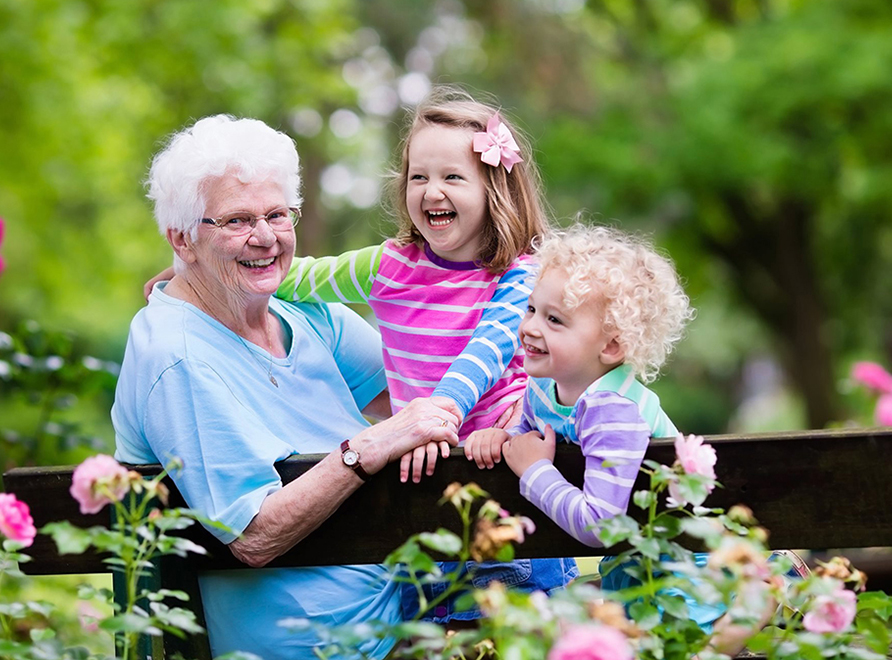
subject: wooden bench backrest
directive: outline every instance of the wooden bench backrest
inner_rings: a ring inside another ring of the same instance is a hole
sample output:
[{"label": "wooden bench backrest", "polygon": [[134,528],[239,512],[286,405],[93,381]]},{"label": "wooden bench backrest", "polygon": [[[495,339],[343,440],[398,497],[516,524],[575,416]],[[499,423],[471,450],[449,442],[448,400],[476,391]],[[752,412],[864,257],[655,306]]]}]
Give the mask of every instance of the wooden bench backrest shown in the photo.
[{"label": "wooden bench backrest", "polygon": [[[892,545],[892,430],[861,429],[747,436],[715,436],[708,439],[718,451],[717,476],[723,487],[712,494],[706,504],[727,509],[738,502],[750,506],[759,520],[770,532],[771,545],[776,548],[850,548]],[[418,484],[400,484],[397,465],[390,465],[350,497],[335,514],[309,537],[272,563],[271,567],[377,563],[413,533],[443,527],[458,531],[458,518],[451,506],[436,505],[449,483],[476,481],[510,512],[530,516],[538,528],[517,550],[517,557],[582,556],[599,555],[601,551],[577,543],[519,495],[517,479],[503,463],[488,471],[480,471],[455,449],[451,458],[438,464],[436,474]],[[37,526],[63,518],[83,527],[108,524],[108,512],[83,516],[69,493],[73,468],[16,468],[4,474],[5,488],[29,504]],[[244,568],[227,549],[199,527],[191,537],[211,552],[208,558],[164,558],[155,577],[162,586],[187,592],[200,621],[204,625],[196,568]],[[109,572],[95,554],[59,556],[50,540],[42,534],[28,551],[34,561],[21,567],[30,574],[52,574]],[[142,655],[158,660],[177,657],[212,660],[206,636],[190,635],[184,640],[166,634],[163,639],[143,638]],[[582,483],[583,459],[576,447],[560,446],[554,464],[577,486]],[[285,460],[277,466],[285,484],[311,469],[322,456],[304,455]],[[675,461],[672,440],[654,440],[646,457],[665,464]],[[157,474],[158,466],[139,467],[146,474]],[[172,506],[183,504],[177,492],[172,492]],[[635,489],[647,488],[647,480],[640,477]]]},{"label": "wooden bench backrest", "polygon": [[[710,496],[706,504],[726,508],[741,502],[751,507],[762,525],[768,528],[772,547],[817,548],[892,546],[892,430],[848,430],[741,436],[714,436],[707,439],[718,451],[717,476],[723,486]],[[412,533],[444,527],[457,530],[459,521],[452,507],[436,505],[448,483],[476,481],[509,511],[530,516],[538,529],[517,551],[518,557],[579,556],[597,555],[601,553],[576,542],[518,494],[518,480],[503,463],[488,471],[480,471],[455,449],[451,458],[439,463],[435,475],[419,484],[400,484],[396,465],[390,465],[347,500],[340,510],[304,541],[274,562],[275,566],[329,565],[379,562]],[[5,488],[29,504],[37,526],[64,518],[80,526],[108,524],[108,512],[84,516],[68,492],[73,468],[16,468],[4,474]],[[22,568],[33,574],[108,572],[95,555],[59,556],[49,538],[40,535],[29,552],[34,560]],[[243,566],[208,533],[201,529],[193,538],[208,549],[212,556],[196,560],[201,568],[235,568]],[[581,485],[583,462],[578,449],[560,445],[555,465],[572,481]],[[311,468],[322,457],[304,454],[279,463],[279,470],[286,484]],[[647,458],[669,464],[675,459],[672,441],[654,440]],[[139,468],[148,474],[158,470],[155,465]],[[648,482],[641,478],[635,488],[645,488]]]}]

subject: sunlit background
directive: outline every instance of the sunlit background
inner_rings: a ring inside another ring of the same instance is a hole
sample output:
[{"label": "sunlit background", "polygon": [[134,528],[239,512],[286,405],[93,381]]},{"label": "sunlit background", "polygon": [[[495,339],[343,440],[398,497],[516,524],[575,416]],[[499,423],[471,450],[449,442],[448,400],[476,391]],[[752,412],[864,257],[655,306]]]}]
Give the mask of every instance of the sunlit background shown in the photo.
[{"label": "sunlit background", "polygon": [[[5,220],[0,281],[0,330],[8,347],[0,364],[0,456],[4,463],[71,462],[114,443],[107,419],[115,378],[91,376],[121,360],[129,321],[142,304],[142,283],[171,262],[171,252],[154,225],[142,183],[153,155],[171,132],[204,115],[223,112],[259,118],[295,137],[302,161],[305,200],[297,250],[304,254],[333,253],[378,242],[394,231],[380,195],[408,109],[436,83],[457,83],[496,102],[532,137],[556,222],[566,224],[576,216],[650,234],[675,259],[699,314],[656,388],[680,429],[707,434],[871,423],[869,398],[847,382],[853,360],[891,361],[892,222],[892,6],[883,0],[215,0],[0,0],[0,214]],[[9,375],[22,366],[8,342],[29,333],[45,344],[31,356],[51,389],[62,369],[55,353],[83,367],[83,355],[96,358],[45,400],[28,400]]]}]

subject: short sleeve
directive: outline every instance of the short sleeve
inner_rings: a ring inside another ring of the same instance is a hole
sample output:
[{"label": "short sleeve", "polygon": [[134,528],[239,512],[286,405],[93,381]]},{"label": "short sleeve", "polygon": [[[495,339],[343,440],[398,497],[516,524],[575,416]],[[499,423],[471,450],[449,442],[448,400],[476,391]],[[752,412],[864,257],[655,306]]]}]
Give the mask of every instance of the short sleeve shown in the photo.
[{"label": "short sleeve", "polygon": [[183,461],[183,468],[171,475],[188,506],[199,511],[209,519],[226,525],[231,531],[209,529],[222,543],[229,544],[245,529],[259,510],[264,498],[281,487],[281,481],[273,463],[293,453],[293,449],[270,433],[260,416],[260,411],[247,407],[213,368],[205,362],[182,360],[163,372],[151,389],[146,403],[144,421],[145,436],[158,460],[166,466],[174,457]]},{"label": "short sleeve", "polygon": [[381,338],[378,332],[356,313],[343,305],[331,304],[321,309],[328,317],[332,333],[332,341],[331,350],[342,376],[353,394],[357,406],[361,411],[381,392],[386,388],[386,377],[383,364]]}]

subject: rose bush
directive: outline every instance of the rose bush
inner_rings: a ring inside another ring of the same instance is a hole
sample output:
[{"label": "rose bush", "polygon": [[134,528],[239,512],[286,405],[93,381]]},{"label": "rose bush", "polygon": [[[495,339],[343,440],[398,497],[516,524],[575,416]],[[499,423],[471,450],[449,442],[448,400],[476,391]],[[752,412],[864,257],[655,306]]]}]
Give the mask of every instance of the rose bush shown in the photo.
[{"label": "rose bush", "polygon": [[[791,581],[783,579],[791,564],[784,556],[769,562],[765,542],[767,535],[747,508],[739,505],[726,512],[702,506],[706,497],[715,487],[715,452],[698,436],[689,436],[676,441],[677,460],[669,466],[646,462],[641,469],[650,477],[650,488],[633,493],[631,506],[640,510],[638,515],[620,515],[602,522],[598,533],[607,548],[622,542],[629,548],[617,554],[613,563],[635,579],[632,586],[613,592],[602,591],[597,583],[578,582],[555,594],[514,592],[495,581],[482,591],[470,588],[471,575],[443,575],[433,556],[464,562],[473,557],[512,560],[515,545],[533,532],[530,520],[510,515],[475,484],[449,486],[441,502],[454,506],[462,522],[460,533],[442,530],[414,535],[387,558],[399,579],[415,586],[426,610],[458,591],[467,593],[456,606],[478,605],[484,615],[476,629],[453,631],[416,620],[390,626],[372,620],[356,626],[330,627],[312,624],[321,641],[320,658],[349,653],[371,636],[396,638],[400,642],[392,657],[431,660],[481,660],[487,657],[528,660],[727,660],[720,639],[730,631],[771,660],[829,659],[882,660],[889,648],[892,601],[885,593],[864,591],[866,576],[841,557],[819,565],[811,577]],[[111,616],[102,616],[86,598],[78,608],[84,626],[102,633],[119,633],[119,656],[135,659],[137,634],[156,635],[174,629],[191,634],[200,631],[189,611],[160,603],[161,597],[138,587],[138,579],[153,556],[202,550],[168,532],[194,523],[192,512],[162,509],[168,495],[160,478],[146,479],[103,456],[81,464],[72,494],[83,507],[114,506],[117,519],[112,529],[76,530],[66,523],[49,524],[41,532],[53,535],[61,551],[82,551],[89,546],[114,554],[126,573],[126,601],[116,605]],[[50,627],[31,629],[31,641],[15,640],[10,632],[36,613],[48,618],[50,614],[42,604],[0,603],[0,656],[21,660],[92,656],[68,652]],[[27,507],[9,495],[0,499],[0,531],[28,542]],[[700,603],[723,607],[726,613],[711,632],[700,628],[691,619],[682,593]],[[0,563],[0,578],[15,571],[15,562],[27,560],[7,539]],[[447,581],[446,593],[425,603],[422,585],[434,581]],[[678,541],[684,536],[701,544],[709,553],[705,562],[697,562],[693,553]],[[312,626],[305,619],[287,619],[279,624],[299,630]],[[760,616],[777,605],[776,613],[763,628]]]},{"label": "rose bush", "polygon": [[[772,660],[833,659],[882,660],[889,646],[892,600],[882,592],[863,592],[865,576],[840,557],[819,566],[814,575],[799,579],[787,578],[792,563],[786,554],[770,559],[765,543],[768,535],[745,506],[734,506],[727,512],[703,507],[704,500],[715,487],[716,452],[700,436],[678,437],[676,460],[670,467],[647,461],[641,469],[650,477],[650,489],[634,492],[631,506],[643,511],[638,515],[621,515],[602,522],[598,533],[607,548],[620,543],[630,546],[611,563],[634,578],[630,587],[613,592],[602,591],[596,583],[577,582],[550,597],[513,591],[496,582],[481,590],[473,590],[467,605],[476,603],[484,614],[477,629],[448,632],[433,624],[411,622],[392,627],[375,624],[318,631],[327,644],[323,657],[343,652],[371,634],[403,640],[393,657],[431,660],[496,658],[532,660],[599,660],[608,658],[650,660],[725,660],[744,642]],[[443,498],[458,509],[463,521],[464,537],[445,531],[415,536],[390,558],[406,565],[407,580],[443,580],[425,547],[455,558],[468,558],[471,547],[488,547],[511,536],[516,544],[526,532],[518,521],[495,533],[490,525],[473,522],[471,502],[486,495],[476,486],[452,485]],[[701,604],[722,608],[726,612],[710,631],[699,627],[690,618],[684,594]],[[709,552],[705,562],[698,562],[693,553],[679,542],[683,535],[700,543]],[[484,519],[496,524],[504,514],[496,503],[483,504]],[[289,620],[285,625],[306,627],[305,620]],[[508,544],[499,551],[505,559],[512,557]]]},{"label": "rose bush", "polygon": [[[111,602],[112,593],[82,586],[76,608],[83,630],[114,635],[120,659],[136,660],[139,635],[159,636],[164,632],[181,634],[202,632],[194,613],[177,605],[170,606],[171,600],[189,600],[185,593],[167,590],[157,592],[140,587],[140,578],[147,576],[155,558],[170,554],[204,553],[203,548],[173,533],[192,525],[199,517],[187,509],[167,509],[168,490],[163,481],[168,471],[149,479],[120,465],[112,457],[100,455],[88,458],[75,470],[70,491],[83,513],[95,513],[109,505],[114,508],[114,522],[110,529],[99,526],[80,530],[66,521],[47,524],[39,531],[54,538],[61,554],[83,552],[91,547],[108,555],[109,570],[122,573],[125,597],[122,602],[112,602],[112,615],[104,615],[94,604],[97,598]],[[53,604],[36,602],[4,602],[0,598],[0,658],[19,660],[53,660],[99,658],[82,648],[66,646],[66,642],[55,630],[53,620],[57,615]],[[0,531],[7,539],[0,554],[0,597],[4,578],[25,579],[17,565],[30,559],[17,551],[31,544],[37,532],[27,506],[11,494],[1,493],[0,498]],[[28,640],[21,640],[22,629],[28,632]]]}]

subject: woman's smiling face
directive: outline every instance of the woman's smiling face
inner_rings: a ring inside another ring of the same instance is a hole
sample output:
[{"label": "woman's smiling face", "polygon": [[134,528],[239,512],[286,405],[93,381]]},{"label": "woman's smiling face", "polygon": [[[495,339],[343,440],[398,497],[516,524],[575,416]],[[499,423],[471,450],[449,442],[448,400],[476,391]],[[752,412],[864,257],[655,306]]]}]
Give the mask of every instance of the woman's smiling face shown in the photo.
[{"label": "woman's smiling face", "polygon": [[[194,261],[190,269],[210,289],[222,287],[231,294],[249,298],[273,295],[286,275],[293,259],[296,239],[293,227],[274,231],[265,220],[259,220],[251,232],[242,236],[227,235],[226,231],[212,224],[199,223],[197,238],[193,246]],[[231,173],[209,181],[204,190],[207,201],[204,218],[217,218],[234,211],[246,211],[258,216],[288,204],[278,181],[266,180],[244,183]]]}]

